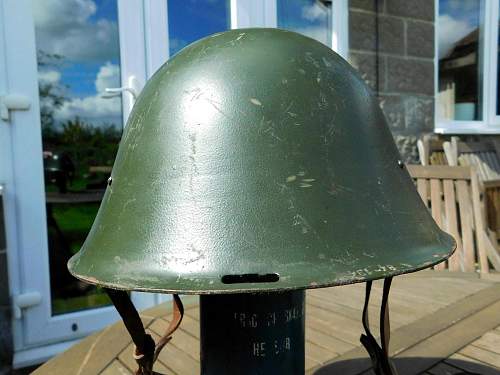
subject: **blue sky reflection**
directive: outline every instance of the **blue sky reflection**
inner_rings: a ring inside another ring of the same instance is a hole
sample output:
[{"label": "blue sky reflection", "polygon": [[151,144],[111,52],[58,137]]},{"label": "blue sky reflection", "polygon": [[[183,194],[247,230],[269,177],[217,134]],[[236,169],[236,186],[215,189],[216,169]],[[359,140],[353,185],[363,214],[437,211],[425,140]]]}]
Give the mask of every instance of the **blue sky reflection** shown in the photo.
[{"label": "blue sky reflection", "polygon": [[480,25],[480,16],[481,8],[483,4],[483,0],[440,0],[439,5],[439,13],[438,26],[439,30],[438,37],[438,50],[439,58],[443,58],[447,56],[458,42],[474,30]]},{"label": "blue sky reflection", "polygon": [[189,44],[208,35],[227,30],[230,28],[230,18],[229,1],[225,0],[168,0],[168,16],[169,48],[170,57]]},{"label": "blue sky reflection", "polygon": [[328,46],[332,46],[332,35],[331,22],[332,10],[330,5],[318,0],[277,0],[277,5],[278,27],[281,28],[301,33],[317,40]]},{"label": "blue sky reflection", "polygon": [[[86,123],[94,126],[111,125],[122,128],[121,99],[117,97],[112,99],[105,99],[100,96],[106,87],[120,87],[120,58],[116,0],[61,0],[39,1],[32,0],[39,73],[39,84],[42,89],[50,89],[49,94],[41,94],[40,100],[42,111],[50,111],[53,115],[53,125],[56,129],[63,123],[77,117]],[[55,105],[52,95],[57,95],[63,102],[59,105]]]}]

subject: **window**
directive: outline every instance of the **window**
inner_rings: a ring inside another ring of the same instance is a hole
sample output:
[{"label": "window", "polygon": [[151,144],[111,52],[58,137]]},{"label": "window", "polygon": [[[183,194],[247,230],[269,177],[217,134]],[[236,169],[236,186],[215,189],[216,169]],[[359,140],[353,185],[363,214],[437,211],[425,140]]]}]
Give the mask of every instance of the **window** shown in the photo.
[{"label": "window", "polygon": [[[148,68],[148,76],[152,75],[164,62],[190,43],[212,34],[230,29],[256,27],[277,27],[298,32],[316,39],[328,46],[346,58],[348,51],[348,0],[183,0],[164,0],[159,2],[144,2],[144,9],[145,16],[149,21],[145,25]],[[168,48],[158,48],[159,44]],[[163,31],[159,29],[167,25]]]},{"label": "window", "polygon": [[172,56],[184,47],[191,43],[214,33],[224,31],[230,28],[230,17],[229,2],[226,0],[214,0],[208,1],[192,0],[188,1],[180,0],[168,0],[168,27],[169,49],[169,56]]},{"label": "window", "polygon": [[277,27],[297,32],[315,39],[330,47],[343,56],[347,56],[347,2],[343,0],[276,0]]},{"label": "window", "polygon": [[436,30],[436,133],[500,133],[500,111],[498,89],[499,70],[498,65],[498,46],[499,6],[500,0],[438,0],[437,5]]}]

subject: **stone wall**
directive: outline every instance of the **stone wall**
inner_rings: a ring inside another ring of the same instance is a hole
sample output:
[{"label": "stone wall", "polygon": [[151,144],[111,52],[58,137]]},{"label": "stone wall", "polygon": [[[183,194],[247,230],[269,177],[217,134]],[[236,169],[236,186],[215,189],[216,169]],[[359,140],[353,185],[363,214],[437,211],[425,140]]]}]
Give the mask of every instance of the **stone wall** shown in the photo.
[{"label": "stone wall", "polygon": [[364,78],[377,94],[382,108],[388,120],[396,142],[407,162],[417,162],[416,140],[421,134],[433,131],[434,121],[434,0],[409,1],[405,0],[349,0],[349,35],[350,61],[360,72]]}]

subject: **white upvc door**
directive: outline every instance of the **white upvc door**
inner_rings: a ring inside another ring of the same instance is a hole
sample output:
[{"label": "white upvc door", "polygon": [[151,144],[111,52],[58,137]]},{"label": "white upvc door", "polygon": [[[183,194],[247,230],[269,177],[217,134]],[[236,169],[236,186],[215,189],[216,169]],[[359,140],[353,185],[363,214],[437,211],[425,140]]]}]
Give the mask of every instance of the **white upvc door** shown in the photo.
[{"label": "white upvc door", "polygon": [[[102,302],[102,292],[70,290],[75,280],[64,282],[65,261],[53,257],[58,251],[75,252],[95,214],[98,203],[74,203],[70,198],[102,186],[102,178],[92,182],[92,174],[106,173],[113,158],[108,150],[104,158],[100,153],[109,145],[116,145],[116,128],[123,128],[137,94],[147,79],[166,61],[184,46],[207,35],[233,28],[262,27],[278,27],[296,31],[318,39],[344,56],[347,52],[347,0],[189,0],[1,0],[0,5],[0,97],[0,111],[6,102],[11,108],[6,119],[0,119],[0,182],[4,192],[10,287],[14,307],[13,324],[15,351],[14,363],[17,367],[41,361],[61,351],[79,339],[119,319],[114,308]],[[139,310],[169,298],[146,293],[132,293],[132,298]],[[111,139],[95,150],[82,147],[78,134],[84,132],[95,138],[111,134]],[[10,102],[3,99],[9,94]]]},{"label": "white upvc door", "polygon": [[[133,104],[130,86],[137,92],[146,80],[143,5],[141,0],[113,1],[82,1],[83,9],[75,9],[80,14],[72,14],[65,1],[4,0],[0,4],[0,105],[5,114],[0,121],[0,181],[4,191],[10,290],[13,306],[13,327],[15,351],[14,365],[18,367],[42,360],[63,349],[76,340],[104,327],[118,318],[114,308],[101,302],[94,309],[90,298],[102,299],[102,295],[94,294],[89,297],[73,296],[67,291],[61,292],[63,297],[55,297],[65,285],[51,285],[51,279],[58,279],[51,272],[64,273],[64,265],[58,269],[51,268],[49,257],[51,222],[56,222],[60,214],[80,215],[78,205],[58,205],[50,202],[48,195],[52,194],[52,201],[60,198],[64,201],[68,195],[49,191],[47,179],[56,178],[49,173],[47,163],[57,163],[58,155],[52,152],[46,138],[42,138],[42,122],[47,120],[47,113],[69,126],[71,122],[88,121],[79,128],[101,126],[98,121],[114,121],[123,126]],[[132,297],[138,308],[150,307],[155,301],[154,295],[133,293]],[[119,95],[123,98],[100,99],[104,93],[96,91],[108,84],[127,89],[121,93],[119,89],[107,96]],[[56,111],[41,108],[50,104],[51,94],[66,96]],[[47,221],[50,204],[54,206],[53,220]],[[56,223],[56,231],[65,235],[73,229],[58,228]],[[62,133],[60,125],[54,125],[55,138]],[[101,33],[92,45],[91,32]],[[59,60],[53,66],[40,58]],[[107,49],[116,44],[114,57]],[[77,301],[65,306],[64,292],[68,296],[67,301]],[[51,93],[41,93],[47,83]],[[58,3],[61,8],[61,14],[56,13]],[[102,118],[97,118],[97,111],[102,111]],[[47,49],[41,58],[41,47]],[[83,84],[78,83],[79,73]],[[87,120],[78,116],[90,116]],[[74,38],[64,37],[66,33]]]}]

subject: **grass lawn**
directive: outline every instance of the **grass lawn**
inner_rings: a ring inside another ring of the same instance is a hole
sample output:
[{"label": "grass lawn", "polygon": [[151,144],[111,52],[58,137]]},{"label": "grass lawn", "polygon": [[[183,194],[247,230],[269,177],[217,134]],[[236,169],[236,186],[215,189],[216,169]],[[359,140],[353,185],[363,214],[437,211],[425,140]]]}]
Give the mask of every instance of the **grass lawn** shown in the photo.
[{"label": "grass lawn", "polygon": [[53,315],[57,315],[66,313],[105,306],[109,305],[111,303],[108,296],[99,288],[93,288],[91,292],[90,292],[85,295],[76,297],[68,298],[54,298],[52,301],[52,309]]},{"label": "grass lawn", "polygon": [[84,204],[54,204],[52,209],[53,215],[59,227],[64,234],[64,236],[69,243],[72,253],[76,253],[82,245],[89,231],[97,213],[99,207],[99,203],[86,203]]},{"label": "grass lawn", "polygon": [[[90,229],[99,208],[99,203],[86,203],[84,204],[53,204],[52,209],[52,213],[70,248],[71,253],[74,254],[79,251]],[[110,304],[110,301],[106,294],[99,288],[93,288],[82,295],[68,298],[52,298],[52,311],[54,315],[72,312],[85,309],[94,308]],[[52,286],[52,288],[57,288],[57,286]]]}]

